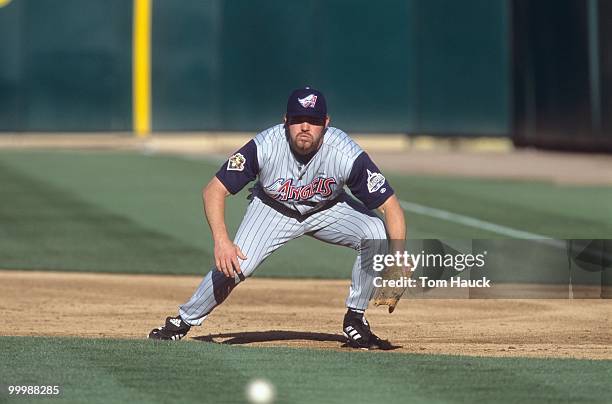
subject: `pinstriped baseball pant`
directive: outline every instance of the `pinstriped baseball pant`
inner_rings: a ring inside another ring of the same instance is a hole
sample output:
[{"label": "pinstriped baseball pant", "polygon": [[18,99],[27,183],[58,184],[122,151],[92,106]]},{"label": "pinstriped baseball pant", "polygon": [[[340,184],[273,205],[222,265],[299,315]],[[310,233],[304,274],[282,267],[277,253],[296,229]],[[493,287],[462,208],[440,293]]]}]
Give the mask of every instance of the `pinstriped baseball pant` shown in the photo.
[{"label": "pinstriped baseball pant", "polygon": [[[372,257],[364,248],[368,248],[368,243],[362,244],[363,239],[387,240],[386,231],[382,220],[350,196],[346,195],[340,201],[331,207],[313,214],[302,221],[285,215],[264,203],[259,198],[253,198],[233,241],[249,259],[239,260],[243,274],[248,278],[270,254],[286,243],[305,234],[326,242],[349,247],[358,251],[358,255],[353,266],[350,290],[346,302],[346,306],[354,309],[365,310],[374,292],[372,264],[362,263],[362,257]],[[179,307],[179,313],[183,320],[190,325],[200,325],[209,313],[228,296],[231,291],[240,281],[239,277],[227,278],[213,266],[210,272],[206,275],[189,301]]]}]

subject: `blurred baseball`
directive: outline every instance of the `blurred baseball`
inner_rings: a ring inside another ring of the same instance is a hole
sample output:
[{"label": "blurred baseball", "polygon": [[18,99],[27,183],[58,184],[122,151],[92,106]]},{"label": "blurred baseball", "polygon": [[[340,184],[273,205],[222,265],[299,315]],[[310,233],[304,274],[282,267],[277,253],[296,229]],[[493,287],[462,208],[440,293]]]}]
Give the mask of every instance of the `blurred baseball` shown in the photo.
[{"label": "blurred baseball", "polygon": [[261,379],[257,379],[251,381],[247,386],[247,397],[251,403],[259,404],[263,404],[272,403],[274,399],[275,393],[274,387],[271,383],[266,380]]}]

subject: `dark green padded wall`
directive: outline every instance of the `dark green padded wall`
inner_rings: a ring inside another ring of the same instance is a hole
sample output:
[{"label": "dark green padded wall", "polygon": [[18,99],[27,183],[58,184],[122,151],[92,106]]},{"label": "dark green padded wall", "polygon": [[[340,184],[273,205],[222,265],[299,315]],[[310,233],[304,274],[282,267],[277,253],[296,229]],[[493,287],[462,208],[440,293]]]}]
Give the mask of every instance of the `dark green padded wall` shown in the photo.
[{"label": "dark green padded wall", "polygon": [[16,0],[6,6],[0,9],[0,130],[11,131],[15,131],[19,129],[20,125],[20,108],[22,100],[20,96],[21,92],[20,86],[23,68],[20,55],[22,46],[22,38],[20,26],[22,12],[22,8]]},{"label": "dark green padded wall", "polygon": [[[13,0],[8,6],[0,9],[0,25],[8,19],[14,36],[2,40],[3,66],[5,56],[18,71],[11,74],[11,68],[1,67],[1,76],[8,76],[9,87],[16,91],[8,109],[12,118],[6,128],[0,121],[0,129],[31,131],[54,131],[131,130],[131,39],[132,5],[130,1],[118,0],[93,1],[73,0]],[[15,48],[13,44],[6,45],[14,39],[20,44]]]},{"label": "dark green padded wall", "polygon": [[221,63],[219,52],[221,20],[221,1],[212,0],[204,1],[181,1],[179,5],[175,0],[156,0],[153,4],[152,59],[152,127],[158,131],[215,129],[222,128],[219,99],[223,89],[220,81]]},{"label": "dark green padded wall", "polygon": [[297,2],[271,0],[255,2],[247,0],[185,0],[179,3],[168,0],[155,0],[153,69],[154,97],[153,104],[153,130],[189,130],[193,129],[254,130],[265,128],[281,119],[287,96],[291,89],[307,84],[326,92],[333,124],[351,131],[505,135],[508,131],[509,81],[507,30],[508,7],[506,1],[466,0],[457,5],[452,1],[390,0],[380,3],[363,0],[308,0]]},{"label": "dark green padded wall", "polygon": [[612,2],[608,1],[601,1],[599,4],[599,53],[600,57],[601,107],[601,133],[606,135],[610,139],[612,139]]},{"label": "dark green padded wall", "polygon": [[510,66],[508,4],[504,1],[478,0],[460,1],[428,0],[418,2],[417,32],[418,36],[418,73],[419,95],[417,106],[419,119],[418,131],[427,133],[468,134],[507,134],[510,123]]},{"label": "dark green padded wall", "polygon": [[[322,89],[327,95],[333,124],[353,132],[395,132],[449,134],[507,134],[509,109],[507,0],[388,0],[378,3],[365,0],[304,0],[300,2],[276,0],[154,0],[152,81],[153,129],[159,131],[202,130],[258,130],[281,120],[288,92],[296,87],[308,84]],[[46,131],[131,130],[131,44],[132,0],[15,0],[0,10],[0,91],[0,130]]]},{"label": "dark green padded wall", "polygon": [[409,83],[415,79],[409,56],[413,48],[408,45],[413,36],[409,21],[413,2],[387,1],[387,8],[366,0],[324,2],[320,1],[308,1],[296,3],[279,0],[256,4],[247,0],[224,2],[223,57],[223,77],[222,110],[225,118],[224,127],[232,129],[248,129],[270,125],[270,120],[279,120],[283,114],[287,95],[292,89],[306,85],[319,88],[326,94],[332,123],[348,130],[371,131],[396,131],[400,128],[408,128],[414,121],[412,110],[415,98]]},{"label": "dark green padded wall", "polygon": [[417,65],[418,51],[416,45],[416,1],[395,0],[382,2],[341,0],[335,2],[336,7],[328,8],[325,1],[317,1],[319,13],[316,17],[321,27],[315,42],[315,47],[319,44],[322,58],[318,56],[316,47],[312,59],[317,60],[317,77],[330,98],[331,114],[338,126],[351,131],[364,131],[403,132],[413,130],[417,124],[416,108],[418,101],[417,83],[418,79]]},{"label": "dark green padded wall", "polygon": [[247,0],[223,1],[223,24],[220,51],[222,64],[220,101],[223,127],[230,130],[246,130],[262,129],[278,122],[282,119],[287,96],[292,89],[307,83],[316,86],[320,85],[315,81],[315,65],[317,61],[313,59],[314,47],[318,40],[311,23],[315,14],[314,1],[295,1],[272,0],[257,2]]}]

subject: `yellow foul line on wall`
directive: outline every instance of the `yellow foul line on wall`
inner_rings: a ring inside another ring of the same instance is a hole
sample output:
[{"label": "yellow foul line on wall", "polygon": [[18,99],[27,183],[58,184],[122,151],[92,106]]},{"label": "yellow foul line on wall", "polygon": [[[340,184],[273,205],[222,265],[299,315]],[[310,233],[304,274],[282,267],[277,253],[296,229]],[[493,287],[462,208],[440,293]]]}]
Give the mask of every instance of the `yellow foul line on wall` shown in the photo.
[{"label": "yellow foul line on wall", "polygon": [[133,5],[133,47],[132,51],[133,57],[132,79],[133,91],[133,129],[138,137],[144,137],[148,136],[151,130],[151,25],[152,7],[151,0],[134,0]]}]

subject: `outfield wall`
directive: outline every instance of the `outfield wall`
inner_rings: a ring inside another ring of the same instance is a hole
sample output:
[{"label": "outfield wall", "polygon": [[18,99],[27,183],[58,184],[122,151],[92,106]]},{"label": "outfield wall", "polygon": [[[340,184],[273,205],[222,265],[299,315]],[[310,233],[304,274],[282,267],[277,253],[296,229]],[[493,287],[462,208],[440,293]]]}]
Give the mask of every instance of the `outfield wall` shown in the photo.
[{"label": "outfield wall", "polygon": [[124,0],[13,0],[0,9],[0,113],[0,131],[55,131],[94,130],[123,131],[131,129],[131,27],[132,3]]},{"label": "outfield wall", "polygon": [[512,0],[513,37],[513,140],[516,145],[599,152],[612,151],[612,2],[605,0]]},{"label": "outfield wall", "polygon": [[304,84],[320,88],[327,96],[333,123],[352,133],[405,133],[410,134],[513,137],[514,145],[612,152],[612,43],[610,39],[612,7],[606,0],[388,0],[375,4],[366,0],[307,0],[289,3],[281,0],[106,0],[1,0],[0,13],[0,132],[128,132],[241,131],[254,132],[281,119],[288,91]]},{"label": "outfield wall", "polygon": [[[281,117],[289,90],[307,84],[321,88],[326,94],[334,122],[349,131],[448,134],[507,135],[509,131],[509,100],[508,1],[466,0],[459,2],[440,0],[388,0],[379,4],[364,0],[307,0],[302,2],[231,0],[152,0],[151,127],[154,131],[212,130],[251,131],[265,127]],[[132,0],[12,0],[0,10],[0,131],[128,131],[132,129]]]}]

